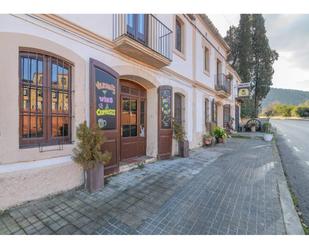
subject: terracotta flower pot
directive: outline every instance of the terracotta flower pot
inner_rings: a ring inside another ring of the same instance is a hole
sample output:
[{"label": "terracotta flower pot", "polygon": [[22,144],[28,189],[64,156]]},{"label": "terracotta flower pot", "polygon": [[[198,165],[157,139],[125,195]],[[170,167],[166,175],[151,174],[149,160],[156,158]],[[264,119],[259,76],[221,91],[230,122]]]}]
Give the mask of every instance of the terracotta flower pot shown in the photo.
[{"label": "terracotta flower pot", "polygon": [[217,143],[225,143],[225,139],[223,138],[217,138]]},{"label": "terracotta flower pot", "polygon": [[209,138],[204,138],[203,140],[203,144],[206,146],[208,146],[212,144],[213,139],[211,137]]},{"label": "terracotta flower pot", "polygon": [[98,166],[92,169],[87,170],[86,173],[86,186],[87,190],[91,193],[95,192],[101,189],[104,185],[104,166],[102,165],[98,165]]}]

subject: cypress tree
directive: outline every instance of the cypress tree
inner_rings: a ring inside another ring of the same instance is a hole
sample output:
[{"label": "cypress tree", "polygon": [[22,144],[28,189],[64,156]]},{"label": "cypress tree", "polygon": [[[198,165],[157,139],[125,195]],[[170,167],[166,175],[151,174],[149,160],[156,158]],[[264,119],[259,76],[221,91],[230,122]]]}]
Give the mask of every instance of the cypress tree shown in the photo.
[{"label": "cypress tree", "polygon": [[238,38],[239,40],[239,33],[238,35],[239,29],[239,28],[234,26],[230,26],[225,38],[224,38],[227,43],[229,44],[230,48],[230,52],[228,55],[227,61],[231,64],[233,68],[238,68],[238,51],[239,51],[238,47],[239,43]]},{"label": "cypress tree", "polygon": [[258,112],[260,105],[261,100],[266,97],[269,91],[272,84],[272,78],[274,73],[273,66],[274,61],[278,59],[278,53],[270,48],[267,36],[266,35],[265,22],[263,16],[260,14],[252,14],[252,30],[253,34],[252,36],[253,64],[253,70],[252,81],[254,85],[254,111],[253,115],[256,117],[258,116]]},{"label": "cypress tree", "polygon": [[251,21],[251,15],[249,14],[241,14],[239,25],[239,37],[238,39],[239,43],[237,47],[238,47],[238,59],[239,61],[237,71],[243,82],[248,82],[251,80],[252,62],[252,42]]},{"label": "cypress tree", "polygon": [[274,72],[273,67],[274,61],[278,59],[278,53],[270,48],[266,34],[265,23],[263,16],[260,14],[241,14],[238,27],[231,26],[227,33],[225,39],[231,48],[231,52],[228,59],[230,63],[238,73],[243,82],[251,82],[251,91],[252,97],[245,99],[244,103],[242,104],[241,113],[243,117],[257,117],[261,100],[266,97],[266,96],[269,91],[272,84],[272,77]]}]

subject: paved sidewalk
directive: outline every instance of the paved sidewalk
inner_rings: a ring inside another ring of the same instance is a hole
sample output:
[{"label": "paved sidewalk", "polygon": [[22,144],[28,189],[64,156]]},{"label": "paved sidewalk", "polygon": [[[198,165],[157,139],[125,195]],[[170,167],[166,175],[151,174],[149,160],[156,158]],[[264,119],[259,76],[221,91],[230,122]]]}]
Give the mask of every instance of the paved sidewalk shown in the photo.
[{"label": "paved sidewalk", "polygon": [[105,188],[98,193],[90,194],[82,190],[72,191],[53,197],[28,203],[16,208],[8,210],[0,216],[0,234],[282,234],[286,234],[281,208],[277,183],[279,172],[279,167],[274,161],[272,145],[259,139],[248,139],[232,138],[225,144],[206,149],[200,148],[191,153],[190,158],[159,161],[131,171],[109,178]]}]

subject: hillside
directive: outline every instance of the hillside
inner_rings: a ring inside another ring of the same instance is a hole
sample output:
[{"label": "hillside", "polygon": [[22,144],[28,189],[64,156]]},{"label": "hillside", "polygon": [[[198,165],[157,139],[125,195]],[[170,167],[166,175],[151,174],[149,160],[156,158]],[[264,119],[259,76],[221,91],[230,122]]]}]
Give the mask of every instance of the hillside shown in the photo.
[{"label": "hillside", "polygon": [[271,88],[267,96],[262,102],[262,108],[266,107],[270,104],[274,102],[279,102],[283,104],[290,104],[297,105],[302,103],[309,99],[309,92],[307,91],[293,90],[289,89]]}]

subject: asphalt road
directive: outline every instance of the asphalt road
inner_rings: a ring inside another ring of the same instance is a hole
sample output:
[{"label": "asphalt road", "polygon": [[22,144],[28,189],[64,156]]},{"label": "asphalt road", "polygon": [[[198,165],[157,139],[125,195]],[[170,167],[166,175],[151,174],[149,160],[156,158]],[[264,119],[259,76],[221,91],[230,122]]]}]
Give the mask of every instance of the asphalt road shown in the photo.
[{"label": "asphalt road", "polygon": [[299,202],[299,206],[306,224],[309,225],[309,121],[295,120],[271,120],[272,125],[276,127],[278,132],[278,144],[279,150],[283,165],[285,169],[288,179],[293,191],[296,195]]}]

